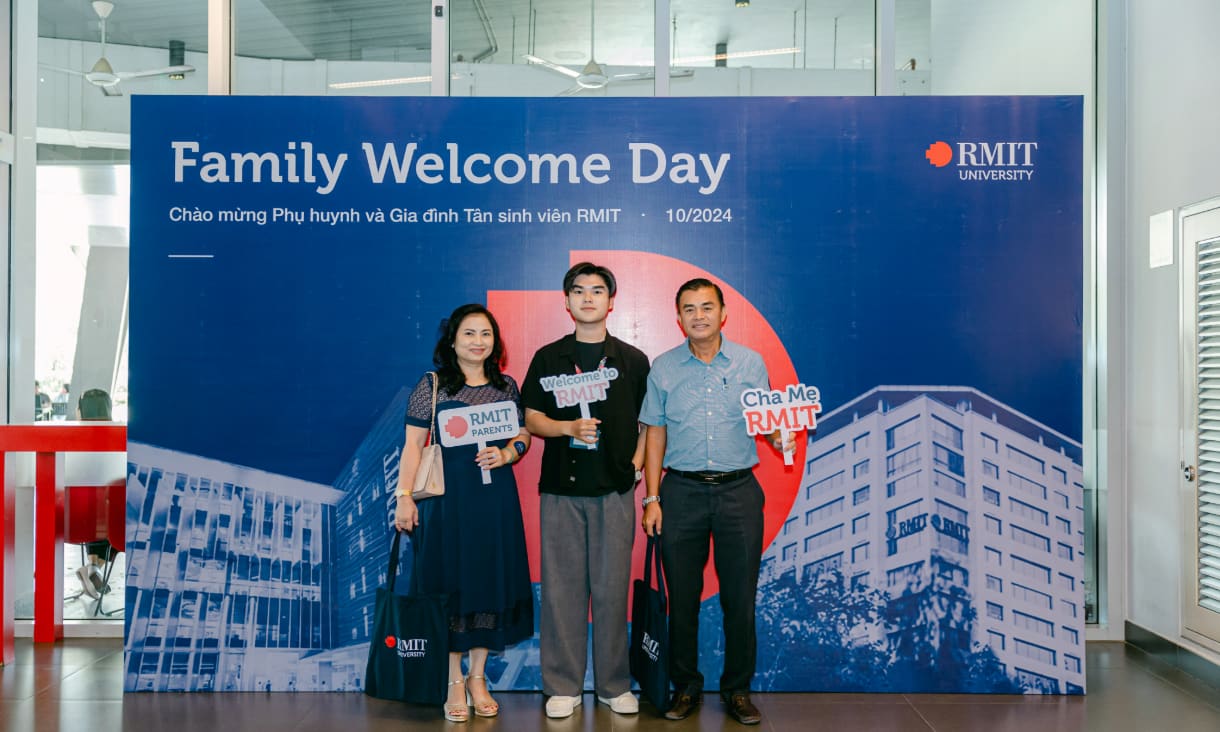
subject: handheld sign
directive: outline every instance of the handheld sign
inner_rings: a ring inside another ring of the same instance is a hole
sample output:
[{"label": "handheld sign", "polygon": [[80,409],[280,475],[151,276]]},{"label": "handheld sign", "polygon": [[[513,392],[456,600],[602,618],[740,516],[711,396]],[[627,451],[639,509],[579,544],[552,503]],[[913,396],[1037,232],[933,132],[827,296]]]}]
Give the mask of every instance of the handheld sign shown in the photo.
[{"label": "handheld sign", "polygon": [[[816,387],[799,384],[787,386],[784,390],[748,389],[742,392],[740,400],[749,435],[771,434],[778,429],[781,433],[781,445],[786,445],[790,433],[816,428],[816,415],[821,412],[820,393]],[[793,452],[784,449],[784,465],[793,465]]]},{"label": "handheld sign", "polygon": [[[602,366],[594,371],[543,377],[539,380],[544,391],[552,393],[559,408],[578,406],[583,420],[591,418],[589,404],[593,402],[605,401],[610,383],[620,375],[616,368]],[[597,449],[597,442],[589,443],[571,437],[571,446],[592,450]]]},{"label": "handheld sign", "polygon": [[[488,442],[499,439],[506,439],[516,436],[520,430],[517,418],[517,407],[513,402],[503,401],[487,404],[441,410],[437,416],[442,447],[453,447],[472,444],[477,444],[479,450],[485,449]],[[491,483],[491,476],[488,470],[482,468],[482,483],[486,485]]]}]

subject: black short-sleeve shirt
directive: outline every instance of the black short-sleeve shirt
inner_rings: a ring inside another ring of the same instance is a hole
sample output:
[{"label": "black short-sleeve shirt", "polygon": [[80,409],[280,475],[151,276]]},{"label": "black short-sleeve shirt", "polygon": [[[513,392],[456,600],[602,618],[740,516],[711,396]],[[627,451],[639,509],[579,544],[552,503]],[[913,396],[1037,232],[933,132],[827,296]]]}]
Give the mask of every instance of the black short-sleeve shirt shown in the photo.
[{"label": "black short-sleeve shirt", "polygon": [[[571,448],[569,436],[546,437],[539,488],[542,493],[572,496],[597,496],[628,491],[635,487],[634,469],[631,460],[636,448],[639,431],[638,417],[645,394],[649,363],[642,351],[607,334],[603,352],[606,367],[616,369],[619,375],[611,381],[604,401],[590,403],[590,415],[601,420],[598,449]],[[580,418],[579,406],[559,407],[553,394],[543,389],[541,378],[577,374],[586,369],[578,369],[579,357],[574,333],[540,348],[533,358],[521,387],[522,406],[542,413],[551,419],[565,421]]]}]

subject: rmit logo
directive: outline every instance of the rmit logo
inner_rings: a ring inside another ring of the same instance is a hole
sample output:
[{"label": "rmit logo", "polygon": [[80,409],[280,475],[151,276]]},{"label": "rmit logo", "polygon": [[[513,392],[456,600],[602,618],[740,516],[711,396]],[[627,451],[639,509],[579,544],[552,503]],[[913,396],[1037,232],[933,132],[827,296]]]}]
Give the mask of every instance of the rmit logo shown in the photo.
[{"label": "rmit logo", "polygon": [[977,142],[958,142],[958,167],[1031,167],[1033,152],[1039,147],[1037,142],[999,142],[995,143]]},{"label": "rmit logo", "polygon": [[648,656],[654,662],[658,660],[659,652],[659,645],[658,641],[650,637],[648,633],[644,632],[641,644],[641,648]]},{"label": "rmit logo", "polygon": [[943,167],[951,161],[952,157],[952,149],[945,141],[937,141],[928,146],[925,156],[931,164],[937,167]]},{"label": "rmit logo", "polygon": [[958,142],[953,145],[944,141],[936,141],[928,146],[924,157],[935,167],[942,168],[950,164],[955,158],[960,180],[991,180],[1000,181],[1029,180],[1033,176],[1034,154],[1040,144],[1031,141],[1013,142]]},{"label": "rmit logo", "polygon": [[448,420],[444,426],[445,431],[454,439],[458,439],[466,434],[468,427],[466,420],[459,416],[455,415]]},{"label": "rmit logo", "polygon": [[384,641],[385,645],[389,648],[396,649],[398,656],[405,658],[416,658],[425,656],[427,652],[428,639],[424,638],[416,638],[412,639],[402,638],[397,638],[393,636],[387,636]]}]

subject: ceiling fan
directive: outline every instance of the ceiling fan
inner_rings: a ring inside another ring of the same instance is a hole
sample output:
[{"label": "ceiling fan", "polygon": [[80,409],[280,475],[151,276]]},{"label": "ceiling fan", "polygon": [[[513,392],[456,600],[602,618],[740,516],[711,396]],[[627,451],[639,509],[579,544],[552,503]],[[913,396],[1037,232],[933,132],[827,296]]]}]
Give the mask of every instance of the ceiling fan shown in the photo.
[{"label": "ceiling fan", "polygon": [[[580,71],[570,68],[531,54],[523,54],[524,59],[574,80],[574,85],[561,92],[556,96],[575,96],[587,90],[602,89],[613,83],[651,79],[655,78],[655,70],[636,73],[608,75],[601,64],[596,61],[594,52],[595,36],[595,0],[590,0],[590,49],[589,60]],[[670,71],[670,78],[684,78],[693,76],[693,69],[676,69]]]},{"label": "ceiling fan", "polygon": [[40,65],[51,70],[83,77],[107,96],[122,96],[119,83],[126,80],[159,76],[168,76],[182,79],[182,75],[195,71],[195,67],[182,63],[182,47],[170,49],[170,65],[165,67],[138,71],[115,71],[106,57],[106,21],[114,9],[114,3],[104,0],[93,0],[92,7],[100,21],[100,33],[101,55],[88,71],[84,71],[45,64]]}]

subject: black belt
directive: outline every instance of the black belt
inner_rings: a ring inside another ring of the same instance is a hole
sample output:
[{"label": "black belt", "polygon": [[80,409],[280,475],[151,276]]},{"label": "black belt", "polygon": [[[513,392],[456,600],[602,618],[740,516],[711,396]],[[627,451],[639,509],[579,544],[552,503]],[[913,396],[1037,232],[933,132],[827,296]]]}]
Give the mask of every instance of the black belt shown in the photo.
[{"label": "black belt", "polygon": [[718,485],[743,479],[752,473],[752,469],[748,468],[739,470],[724,472],[702,471],[683,471],[669,468],[669,473],[695,482],[711,485]]}]

